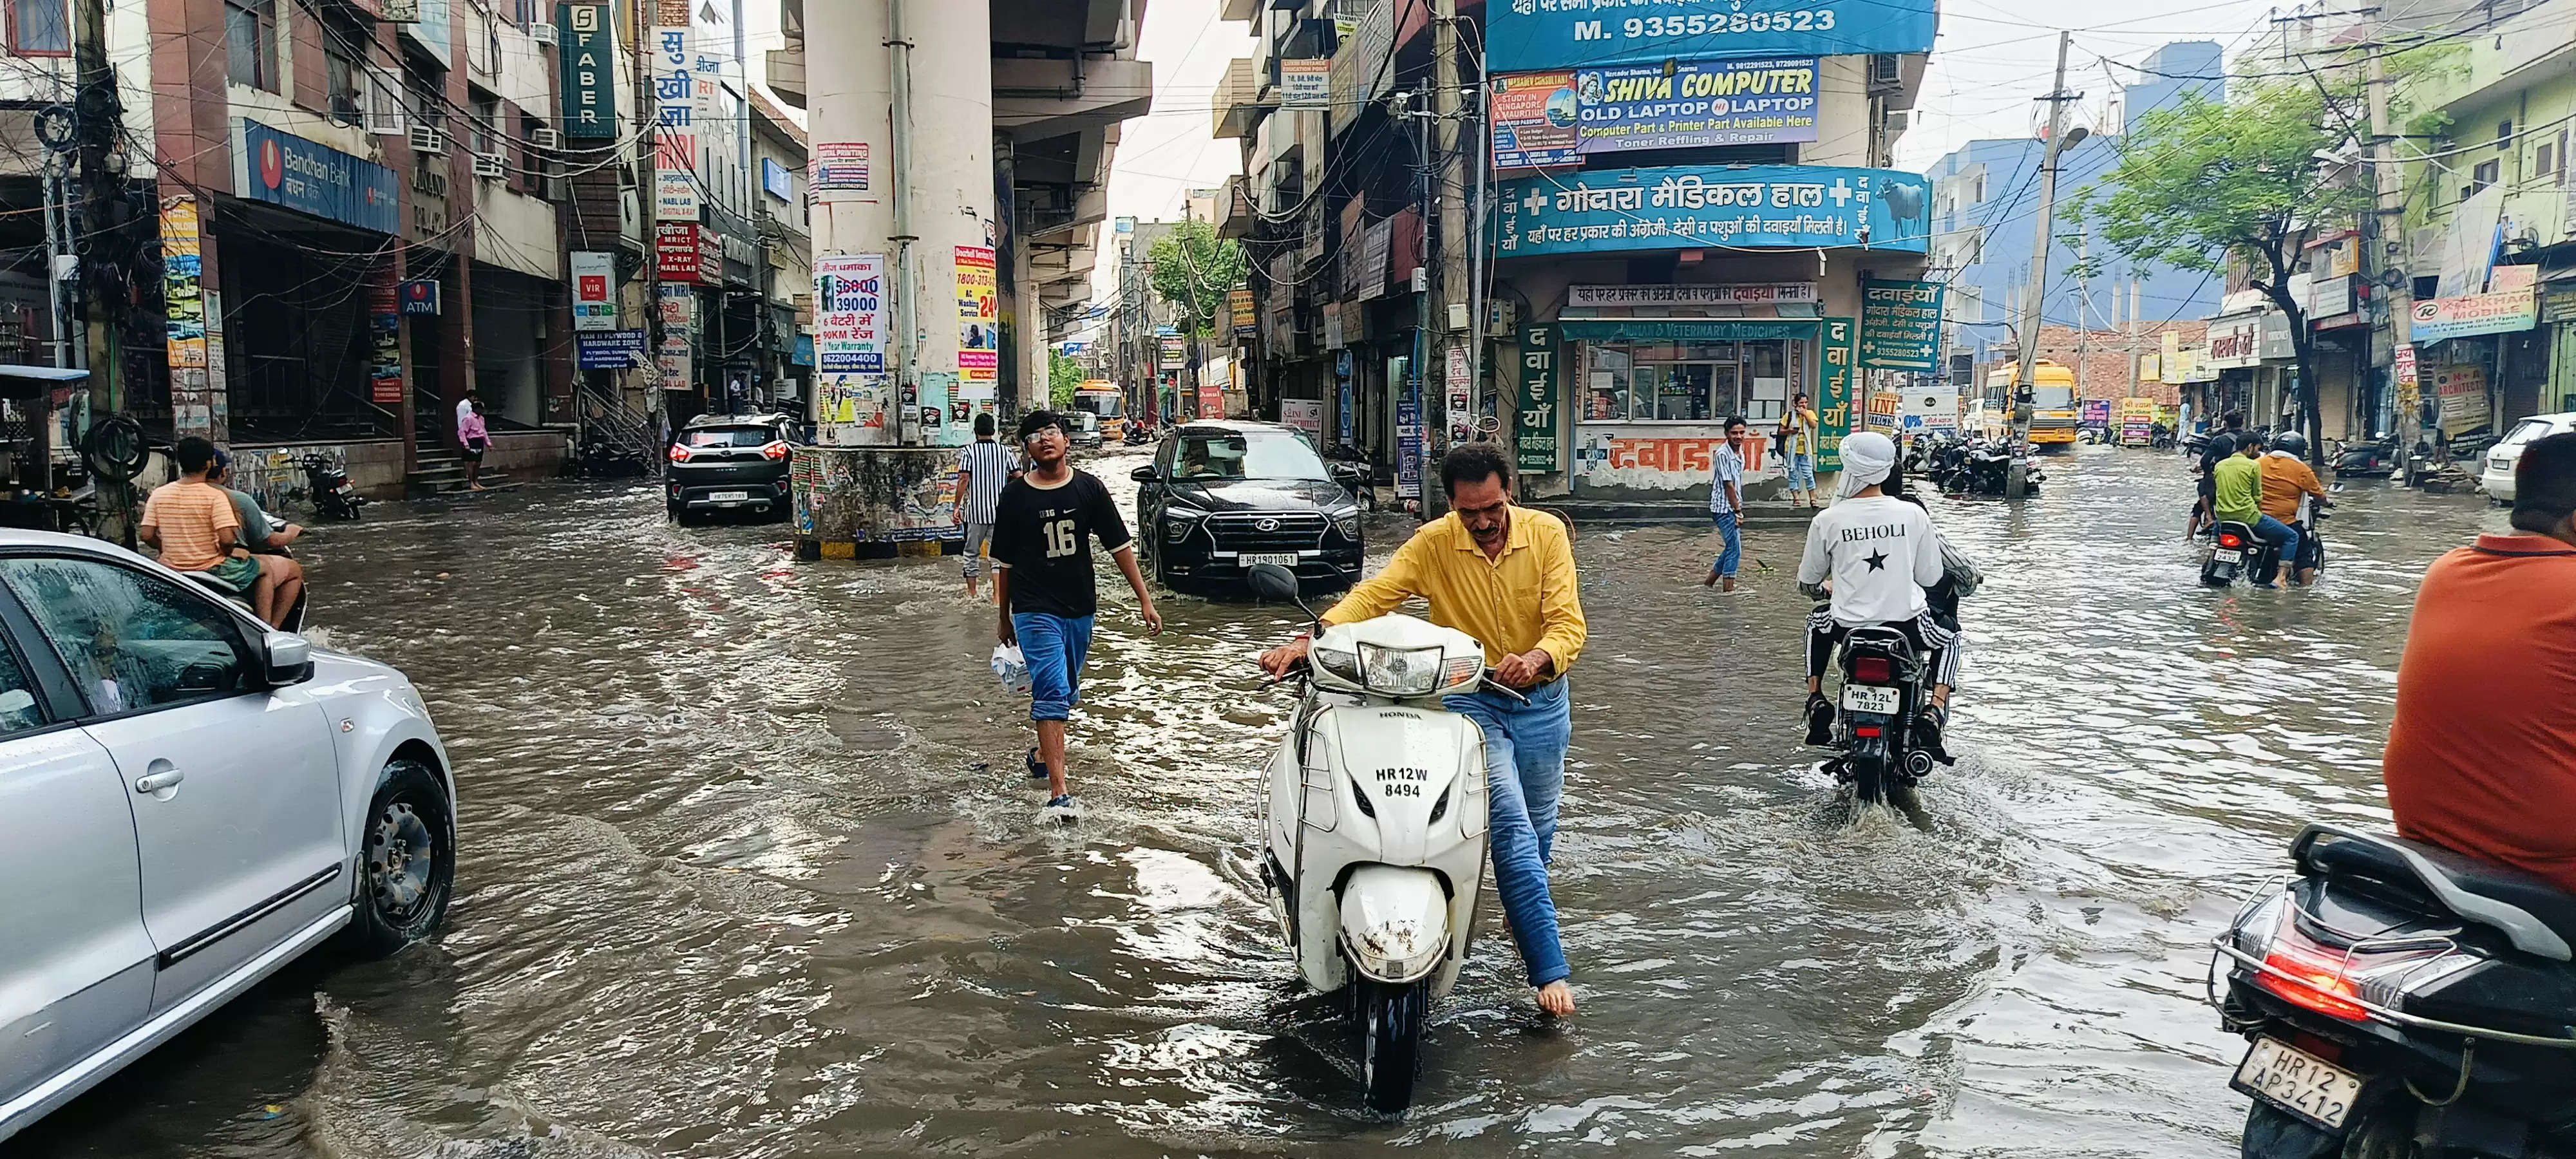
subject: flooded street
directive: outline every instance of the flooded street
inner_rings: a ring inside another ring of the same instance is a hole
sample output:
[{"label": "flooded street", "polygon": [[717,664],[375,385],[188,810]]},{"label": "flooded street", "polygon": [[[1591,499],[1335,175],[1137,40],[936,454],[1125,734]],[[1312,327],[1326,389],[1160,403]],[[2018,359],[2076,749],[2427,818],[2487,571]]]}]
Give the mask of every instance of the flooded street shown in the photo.
[{"label": "flooded street", "polygon": [[[1252,690],[1251,653],[1290,634],[1294,612],[1171,596],[1164,636],[1147,639],[1105,563],[1102,628],[1072,737],[1079,827],[1041,826],[1019,764],[1025,712],[986,671],[993,616],[962,599],[955,560],[796,565],[782,525],[668,528],[650,485],[545,485],[459,509],[388,507],[311,539],[315,616],[333,644],[399,665],[421,686],[459,768],[463,856],[445,935],[382,964],[297,966],[10,1144],[26,1156],[1339,1156],[1397,1144],[1431,1155],[2231,1156],[2246,1103],[2225,1082],[2242,1049],[2202,1003],[2205,944],[2307,818],[2385,824],[2377,764],[2414,584],[2431,558],[2504,520],[2481,501],[2356,486],[2328,522],[2329,574],[2316,591],[2202,590],[2180,528],[2192,491],[2180,457],[2085,448],[2030,505],[1936,503],[1934,516],[1989,577],[1963,610],[1970,644],[1954,742],[1968,757],[1924,784],[1932,833],[1876,815],[1848,825],[1796,736],[1804,601],[1793,587],[1799,531],[1749,531],[1748,594],[1721,598],[1697,586],[1716,541],[1704,528],[1587,528],[1576,542],[1593,640],[1574,672],[1575,738],[1554,879],[1582,1013],[1554,1028],[1537,1019],[1494,904],[1458,993],[1437,1008],[1415,1112],[1400,1124],[1364,1118],[1336,1004],[1299,991],[1254,870],[1262,761],[1285,730],[1290,695]],[[1125,498],[1134,454],[1085,462]],[[1369,528],[1380,561],[1407,527],[1388,515]]]}]

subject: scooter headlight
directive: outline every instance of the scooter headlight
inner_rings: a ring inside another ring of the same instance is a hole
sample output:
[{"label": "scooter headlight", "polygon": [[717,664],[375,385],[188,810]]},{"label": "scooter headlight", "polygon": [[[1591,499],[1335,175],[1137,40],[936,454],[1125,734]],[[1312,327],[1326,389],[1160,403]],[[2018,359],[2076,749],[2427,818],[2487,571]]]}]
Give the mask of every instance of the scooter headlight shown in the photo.
[{"label": "scooter headlight", "polygon": [[1363,677],[1358,657],[1353,651],[1316,647],[1310,650],[1310,662],[1325,674],[1354,685],[1363,685]]},{"label": "scooter headlight", "polygon": [[1397,649],[1361,644],[1360,659],[1364,677],[1362,684],[1371,692],[1394,696],[1420,696],[1432,694],[1443,686],[1444,650],[1438,647]]}]

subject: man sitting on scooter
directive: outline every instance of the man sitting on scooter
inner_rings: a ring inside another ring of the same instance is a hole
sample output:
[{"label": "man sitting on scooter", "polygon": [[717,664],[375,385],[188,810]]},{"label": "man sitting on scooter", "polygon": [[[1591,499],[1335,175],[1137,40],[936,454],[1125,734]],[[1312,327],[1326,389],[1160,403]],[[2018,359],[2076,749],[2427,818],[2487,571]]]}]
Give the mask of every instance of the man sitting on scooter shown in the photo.
[{"label": "man sitting on scooter", "polygon": [[[2305,437],[2293,431],[2279,435],[2266,455],[2260,461],[2260,507],[2263,513],[2300,533],[2299,548],[2290,562],[2292,584],[2303,585],[2309,582],[2318,563],[2318,543],[2306,519],[2310,503],[2326,505],[2327,492],[2304,459],[2308,446]],[[2282,561],[2278,560],[2256,579],[2269,583]]]},{"label": "man sitting on scooter", "polygon": [[[1547,877],[1571,728],[1566,675],[1588,638],[1568,531],[1555,516],[1511,505],[1512,467],[1496,444],[1475,442],[1453,448],[1440,463],[1441,483],[1452,513],[1417,530],[1379,574],[1360,583],[1321,618],[1330,626],[1358,622],[1388,614],[1413,595],[1427,600],[1431,622],[1467,633],[1482,642],[1496,682],[1525,692],[1526,704],[1489,691],[1447,697],[1446,707],[1477,722],[1485,737],[1490,818],[1489,837],[1497,888],[1541,1010],[1570,1015],[1575,1005]],[[1289,644],[1263,653],[1259,663],[1274,676],[1285,675],[1306,659],[1312,640],[1303,634]]]},{"label": "man sitting on scooter", "polygon": [[2419,591],[2398,675],[2394,719],[2384,757],[2383,774],[2399,835],[2540,875],[2573,893],[2576,889],[2576,736],[2576,587],[2576,433],[2561,433],[2528,444],[2517,467],[2511,535],[2481,535],[2473,546],[2453,550],[2431,565]]},{"label": "man sitting on scooter", "polygon": [[[2264,513],[2261,508],[2262,472],[2261,461],[2266,450],[2262,434],[2249,432],[2239,435],[2236,444],[2240,453],[2216,464],[2213,469],[2214,497],[2211,506],[2217,521],[2241,523],[2274,548],[2276,559],[2297,559],[2300,537],[2296,529]],[[2268,569],[2252,578],[2256,587],[2278,588]]]},{"label": "man sitting on scooter", "polygon": [[1947,760],[1941,735],[1958,664],[1957,634],[1931,616],[1925,590],[1943,582],[1945,571],[1939,536],[1924,508],[1887,495],[1883,487],[1896,469],[1894,442],[1881,433],[1861,432],[1843,440],[1840,494],[1835,503],[1811,522],[1797,578],[1802,593],[1831,602],[1813,613],[1808,622],[1807,667],[1809,674],[1806,744],[1831,744],[1835,707],[1822,693],[1823,674],[1837,647],[1853,628],[1876,624],[1897,628],[1925,652],[1935,676],[1916,729],[1926,751]]}]

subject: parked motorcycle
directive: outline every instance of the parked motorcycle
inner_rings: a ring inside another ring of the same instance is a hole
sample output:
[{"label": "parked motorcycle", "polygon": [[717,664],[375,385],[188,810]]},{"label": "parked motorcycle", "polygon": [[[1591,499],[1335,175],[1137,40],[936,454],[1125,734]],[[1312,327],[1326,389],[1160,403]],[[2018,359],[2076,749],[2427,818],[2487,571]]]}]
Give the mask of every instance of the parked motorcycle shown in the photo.
[{"label": "parked motorcycle", "polygon": [[2348,442],[2341,445],[2331,459],[2332,469],[2337,478],[2354,477],[2386,478],[2394,474],[2404,462],[2395,435],[2389,435],[2372,442]]},{"label": "parked motorcycle", "polygon": [[[2002,443],[1981,440],[1967,444],[1957,465],[1935,480],[1944,493],[1954,496],[2002,497],[2007,493],[2011,458],[2009,447]],[[2035,461],[2026,465],[2025,478],[2027,492],[2035,494],[2046,478],[2045,472]]]},{"label": "parked motorcycle", "polygon": [[306,478],[307,492],[321,518],[354,521],[361,517],[362,508],[368,501],[354,486],[345,470],[318,454],[303,456],[298,462]]},{"label": "parked motorcycle", "polygon": [[1883,803],[1900,810],[1919,825],[1925,824],[1915,789],[1921,778],[1932,771],[1936,758],[1917,742],[1912,730],[1919,713],[1928,703],[1929,657],[1918,651],[1911,639],[1893,627],[1868,625],[1851,629],[1841,649],[1838,668],[1841,678],[1834,737],[1841,754],[1826,763],[1826,771],[1853,788],[1855,801],[1865,807]]},{"label": "parked motorcycle", "polygon": [[[1307,666],[1291,678],[1304,682],[1295,723],[1271,760],[1262,870],[1272,908],[1306,983],[1321,992],[1345,991],[1362,1036],[1364,1102],[1376,1112],[1398,1112],[1410,1105],[1430,1004],[1451,991],[1473,938],[1488,816],[1484,740],[1476,723],[1443,707],[1442,696],[1501,686],[1492,682],[1480,643],[1463,633],[1398,614],[1317,630]],[[1272,563],[1251,568],[1248,586],[1261,598],[1302,604],[1293,572]]]},{"label": "parked motorcycle", "polygon": [[1131,420],[1124,425],[1123,444],[1129,446],[1140,446],[1152,443],[1155,434],[1142,422]]},{"label": "parked motorcycle", "polygon": [[2540,1159],[2576,1154],[2576,931],[2576,897],[2539,878],[2419,842],[2313,823],[2292,843],[2293,876],[2252,896],[2213,947],[2212,975],[2225,975],[2225,996],[2211,995],[2225,1029],[2251,1042],[2229,1085],[2253,1098],[2241,1146],[2247,1159],[2363,1158]]}]

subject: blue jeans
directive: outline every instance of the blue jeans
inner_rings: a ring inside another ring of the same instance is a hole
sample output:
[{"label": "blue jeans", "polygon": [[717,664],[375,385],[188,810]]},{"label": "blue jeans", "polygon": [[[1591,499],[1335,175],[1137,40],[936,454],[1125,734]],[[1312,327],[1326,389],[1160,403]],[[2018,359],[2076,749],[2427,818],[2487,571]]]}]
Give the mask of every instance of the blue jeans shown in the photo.
[{"label": "blue jeans", "polygon": [[1028,666],[1032,683],[1031,720],[1068,720],[1071,707],[1079,701],[1079,672],[1085,661],[1093,633],[1094,617],[1067,618],[1047,613],[1013,613],[1013,629]]},{"label": "blue jeans", "polygon": [[1710,517],[1722,536],[1724,544],[1722,553],[1713,566],[1711,573],[1723,577],[1730,577],[1737,574],[1741,558],[1741,543],[1737,513],[1730,511],[1713,511]]},{"label": "blue jeans", "polygon": [[1789,489],[1796,491],[1812,491],[1816,489],[1815,468],[1814,456],[1807,454],[1793,454],[1789,471]]},{"label": "blue jeans", "polygon": [[1571,729],[1569,695],[1563,678],[1529,691],[1527,707],[1490,691],[1445,698],[1446,707],[1475,721],[1484,734],[1490,816],[1489,841],[1498,892],[1533,988],[1570,977],[1547,879]]},{"label": "blue jeans", "polygon": [[2301,538],[2298,530],[2268,515],[2262,515],[2253,528],[2255,534],[2278,548],[2275,565],[2265,568],[2263,574],[2254,577],[2256,582],[2267,583],[2274,582],[2280,560],[2295,561],[2298,557]]}]

